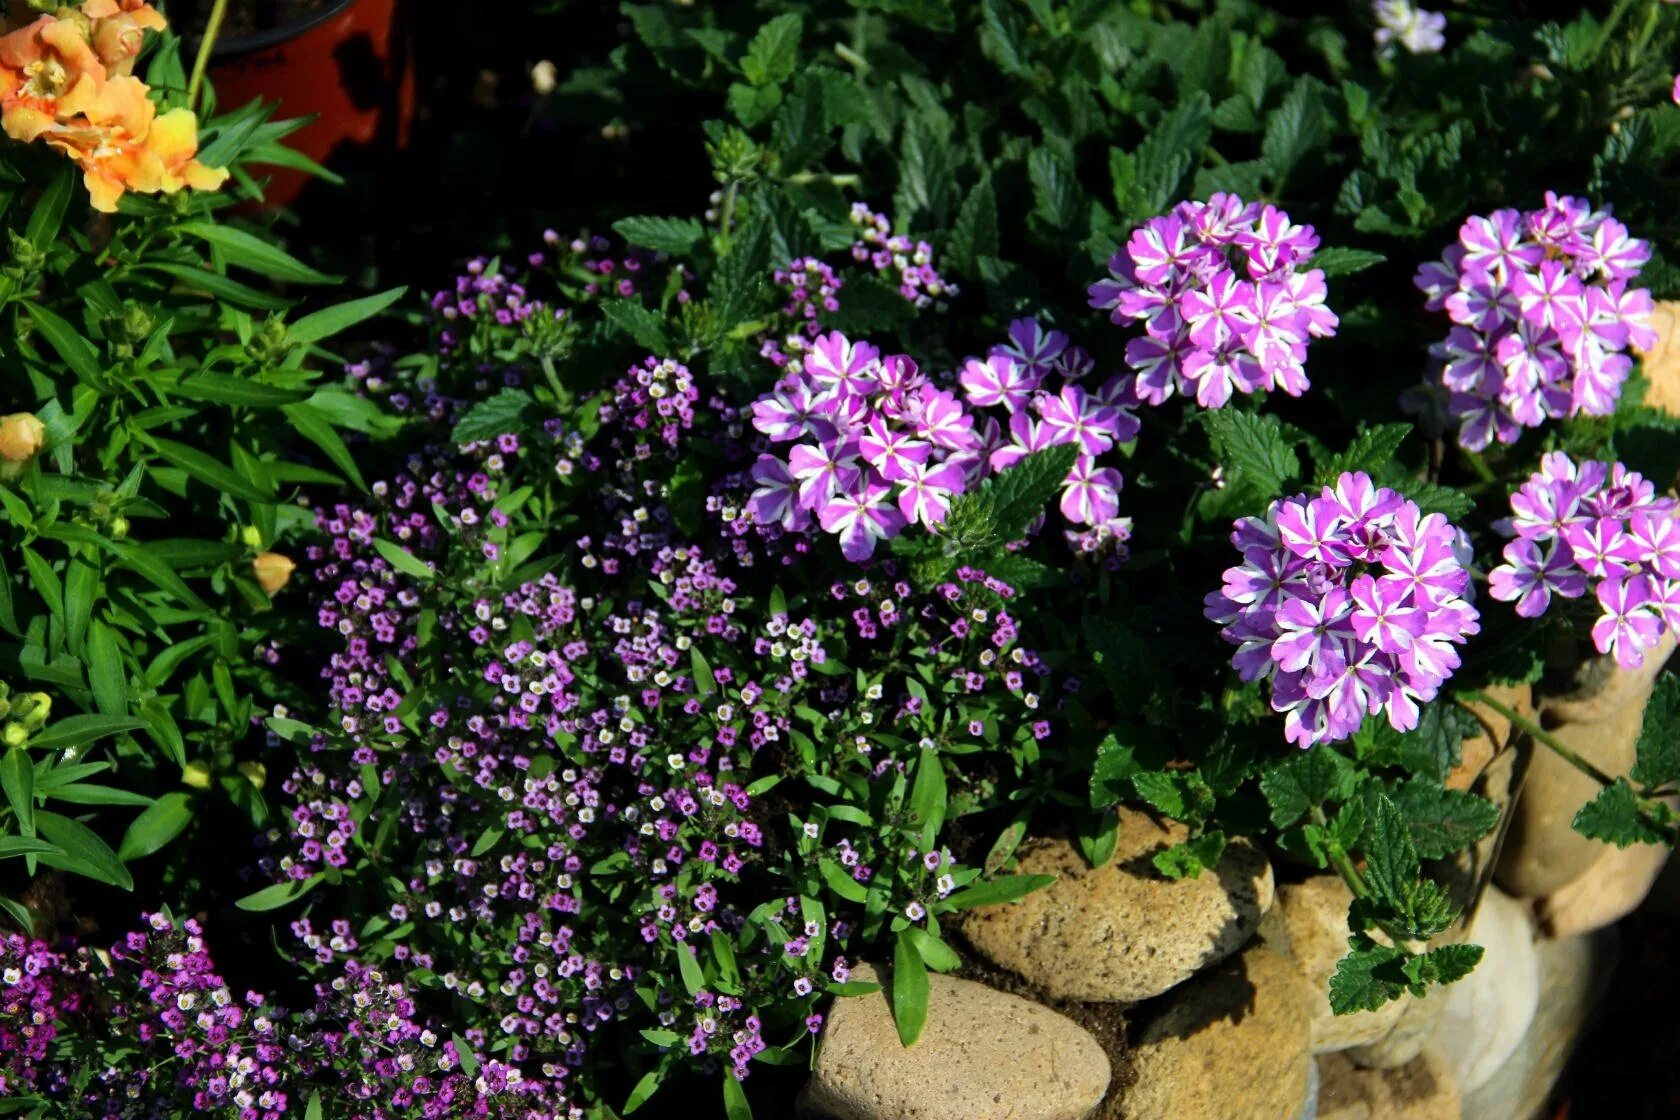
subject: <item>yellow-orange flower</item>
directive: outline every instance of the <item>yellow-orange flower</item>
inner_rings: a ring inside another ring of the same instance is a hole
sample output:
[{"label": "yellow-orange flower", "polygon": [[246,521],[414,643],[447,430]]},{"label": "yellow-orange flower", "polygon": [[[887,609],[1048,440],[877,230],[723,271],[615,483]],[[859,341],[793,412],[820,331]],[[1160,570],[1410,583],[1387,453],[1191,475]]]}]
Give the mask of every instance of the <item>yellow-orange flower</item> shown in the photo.
[{"label": "yellow-orange flower", "polygon": [[162,31],[167,25],[165,18],[144,0],[87,0],[81,6],[81,12],[91,23],[89,39],[95,54],[113,75],[127,75],[132,73],[134,62],[143,45],[146,30]]},{"label": "yellow-orange flower", "polygon": [[84,182],[95,210],[114,212],[118,199],[129,189],[152,193],[162,188],[161,163],[147,155],[145,143],[157,113],[144,84],[132,76],[109,79],[84,101],[76,99],[77,115],[70,120],[53,126],[43,137],[46,143],[73,158],[82,169]]},{"label": "yellow-orange flower", "polygon": [[84,27],[75,20],[43,16],[32,23],[0,37],[0,124],[8,136],[24,142],[35,140],[65,116],[78,111],[65,103],[92,98],[108,74],[89,42]]},{"label": "yellow-orange flower", "polygon": [[253,573],[264,592],[271,596],[276,594],[287,585],[296,566],[294,561],[283,554],[272,552],[263,552],[253,559],[252,564]]},{"label": "yellow-orange flower", "polygon": [[177,108],[156,116],[146,137],[146,152],[149,159],[156,162],[160,186],[146,189],[160,189],[166,193],[174,193],[185,187],[201,190],[215,190],[222,186],[230,176],[226,168],[210,168],[197,161],[197,121],[194,112],[184,108]]}]

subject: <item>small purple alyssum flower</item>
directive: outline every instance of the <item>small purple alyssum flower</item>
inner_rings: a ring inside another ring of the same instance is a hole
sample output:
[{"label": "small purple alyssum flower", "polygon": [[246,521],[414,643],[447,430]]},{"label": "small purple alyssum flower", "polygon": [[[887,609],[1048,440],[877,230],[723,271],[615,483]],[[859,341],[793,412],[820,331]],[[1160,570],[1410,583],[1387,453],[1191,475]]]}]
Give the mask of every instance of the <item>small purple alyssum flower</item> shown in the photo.
[{"label": "small purple alyssum flower", "polygon": [[1309,339],[1334,335],[1339,320],[1324,304],[1326,289],[1323,271],[1305,268],[1319,244],[1312,227],[1294,224],[1282,210],[1219,192],[1205,202],[1183,201],[1167,215],[1147,220],[1109,260],[1109,277],[1089,287],[1089,306],[1110,311],[1112,322],[1142,321],[1146,334],[1129,342],[1125,358],[1136,374],[1133,393],[1143,403],[1160,404],[1176,392],[1191,395],[1204,407],[1223,407],[1235,394],[1277,389],[1297,397],[1310,386],[1304,368]]},{"label": "small purple alyssum flower", "polygon": [[1418,8],[1408,0],[1373,0],[1372,12],[1378,26],[1373,36],[1380,55],[1392,55],[1397,45],[1413,55],[1436,53],[1444,48],[1446,19],[1444,14]]},{"label": "small purple alyssum flower", "polygon": [[891,221],[885,214],[872,211],[868,205],[860,201],[852,203],[849,218],[860,232],[851,249],[854,260],[870,266],[883,279],[895,285],[903,298],[918,307],[943,306],[944,301],[959,294],[959,288],[940,275],[933,263],[933,248],[928,242],[915,240],[905,235],[891,233]]},{"label": "small purple alyssum flower", "polygon": [[1465,537],[1439,514],[1423,514],[1416,504],[1389,489],[1376,487],[1364,472],[1345,473],[1316,498],[1304,494],[1273,502],[1265,515],[1237,521],[1231,539],[1244,559],[1224,573],[1224,587],[1206,596],[1207,616],[1224,627],[1222,635],[1238,649],[1232,661],[1244,681],[1272,679],[1272,708],[1285,714],[1285,738],[1303,747],[1346,739],[1368,716],[1383,711],[1394,728],[1403,732],[1417,726],[1420,703],[1431,701],[1460,662],[1455,647],[1479,631],[1478,614],[1470,602]]},{"label": "small purple alyssum flower", "polygon": [[1442,363],[1441,381],[1448,393],[1448,414],[1460,421],[1459,444],[1471,450],[1515,442],[1523,429],[1577,414],[1600,416],[1611,414],[1632,366],[1628,345],[1648,350],[1657,340],[1649,319],[1653,304],[1648,290],[1632,287],[1651,249],[1611,215],[1579,199],[1547,192],[1541,209],[1523,212],[1508,208],[1468,218],[1442,260],[1422,265],[1415,279],[1429,310],[1445,310],[1455,325],[1430,353]]},{"label": "small purple alyssum flower", "polygon": [[1489,573],[1489,591],[1494,599],[1515,603],[1516,614],[1529,619],[1545,613],[1555,597],[1580,598],[1592,590],[1601,612],[1591,632],[1597,650],[1629,669],[1643,665],[1645,652],[1658,644],[1666,633],[1680,635],[1680,502],[1658,495],[1652,483],[1622,464],[1590,461],[1577,465],[1562,451],[1545,455],[1540,469],[1512,495],[1509,528],[1515,537],[1503,548],[1504,563]]}]

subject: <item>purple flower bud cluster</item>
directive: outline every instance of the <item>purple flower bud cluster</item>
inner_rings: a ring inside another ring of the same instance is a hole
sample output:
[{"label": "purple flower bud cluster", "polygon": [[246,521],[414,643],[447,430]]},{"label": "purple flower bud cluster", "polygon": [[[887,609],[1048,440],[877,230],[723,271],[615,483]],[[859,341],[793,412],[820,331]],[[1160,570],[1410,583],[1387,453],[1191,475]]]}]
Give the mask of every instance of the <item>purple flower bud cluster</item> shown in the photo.
[{"label": "purple flower bud cluster", "polygon": [[1596,649],[1628,669],[1642,666],[1645,654],[1668,634],[1680,636],[1680,501],[1657,494],[1654,484],[1622,464],[1590,461],[1577,464],[1561,451],[1544,456],[1540,470],[1512,494],[1508,529],[1515,537],[1503,548],[1504,563],[1489,573],[1489,593],[1495,599],[1515,603],[1516,614],[1530,619],[1546,612],[1555,596],[1574,600],[1593,590],[1600,614],[1591,630]]},{"label": "purple flower bud cluster", "polygon": [[845,281],[832,267],[814,257],[802,257],[793,261],[785,268],[774,271],[773,280],[788,296],[780,312],[794,324],[784,337],[766,336],[760,347],[760,355],[786,373],[796,373],[802,368],[804,356],[811,349],[811,343],[823,333],[820,318],[821,313],[836,313],[840,307],[838,296]]},{"label": "purple flower bud cluster", "polygon": [[896,287],[903,298],[919,308],[936,306],[942,309],[946,300],[959,294],[958,287],[941,276],[933,265],[933,248],[928,242],[914,240],[907,236],[891,234],[891,220],[883,213],[874,212],[865,202],[854,202],[849,213],[850,222],[860,231],[851,249],[853,259],[870,267],[881,277]]},{"label": "purple flower bud cluster", "polygon": [[533,296],[525,285],[488,258],[480,257],[471,260],[448,288],[441,289],[430,297],[429,304],[439,324],[437,344],[441,354],[452,354],[470,338],[483,336],[495,328],[518,328],[522,333],[533,335],[566,318],[567,312]]},{"label": "purple flower bud cluster", "polygon": [[42,941],[10,932],[0,939],[0,1099],[20,1096],[50,1087],[43,1082],[49,1074],[46,1060],[59,1031],[59,1022],[78,1013],[82,1000],[80,990],[66,982],[68,965],[64,956]]},{"label": "purple flower bud cluster", "polygon": [[[1019,320],[1011,326],[1010,341],[983,359],[970,359],[957,379],[962,396],[933,382],[907,355],[882,355],[874,345],[832,332],[815,340],[799,372],[789,375],[750,407],[753,426],[771,443],[792,443],[785,456],[761,453],[750,474],[756,486],[745,508],[754,520],[799,533],[815,525],[839,538],[842,554],[854,562],[871,558],[878,543],[918,523],[933,529],[945,520],[953,500],[990,474],[1010,468],[1028,454],[1059,444],[1076,444],[1081,452],[1065,483],[1061,509],[1067,520],[1124,540],[1130,529],[1118,520],[1119,471],[1098,465],[1097,457],[1136,436],[1138,421],[1122,404],[1123,378],[1090,393],[1073,380],[1089,372],[1090,359],[1059,332],[1043,330],[1035,320]],[[1043,387],[1052,373],[1064,379],[1057,392]]]},{"label": "purple flower bud cluster", "polygon": [[1445,310],[1455,325],[1430,353],[1441,362],[1450,415],[1460,421],[1459,444],[1471,450],[1515,442],[1524,428],[1579,414],[1602,416],[1611,414],[1633,364],[1626,347],[1651,348],[1657,339],[1648,319],[1653,305],[1648,290],[1631,287],[1652,251],[1619,221],[1582,200],[1547,192],[1541,208],[1524,212],[1508,208],[1468,218],[1442,260],[1421,266],[1415,280],[1430,310]]},{"label": "purple flower bud cluster", "polygon": [[1235,394],[1277,389],[1297,397],[1309,387],[1304,365],[1310,338],[1334,336],[1339,320],[1325,305],[1326,287],[1322,270],[1305,268],[1320,243],[1312,227],[1293,224],[1288,215],[1270,204],[1246,203],[1232,194],[1217,193],[1206,202],[1182,201],[1167,215],[1148,220],[1109,260],[1109,277],[1089,287],[1089,306],[1109,311],[1112,322],[1143,321],[1146,334],[1127,343],[1126,360],[1137,375],[1133,391],[1140,402],[1159,405],[1176,392],[1194,396],[1203,407],[1222,408]]},{"label": "purple flower bud cluster", "polygon": [[1223,588],[1206,596],[1206,616],[1223,626],[1222,636],[1238,648],[1232,659],[1243,681],[1272,680],[1272,709],[1285,714],[1285,737],[1303,748],[1352,736],[1367,715],[1385,712],[1392,727],[1404,732],[1418,725],[1420,703],[1431,701],[1461,661],[1455,647],[1479,631],[1478,614],[1469,601],[1468,540],[1439,513],[1423,514],[1418,505],[1389,489],[1376,487],[1364,472],[1351,472],[1314,498],[1304,494],[1272,503],[1265,516],[1239,519],[1230,538],[1242,555],[1242,563],[1225,571]]}]

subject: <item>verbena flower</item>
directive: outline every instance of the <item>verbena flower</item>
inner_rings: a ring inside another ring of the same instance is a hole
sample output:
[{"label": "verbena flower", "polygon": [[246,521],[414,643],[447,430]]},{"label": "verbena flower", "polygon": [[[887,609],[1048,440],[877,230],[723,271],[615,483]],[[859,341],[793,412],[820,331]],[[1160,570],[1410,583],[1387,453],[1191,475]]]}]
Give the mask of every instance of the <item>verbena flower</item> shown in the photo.
[{"label": "verbena flower", "polygon": [[1183,201],[1168,214],[1145,222],[1109,260],[1109,278],[1089,287],[1089,306],[1109,311],[1113,323],[1142,322],[1146,333],[1127,344],[1126,360],[1137,376],[1130,389],[1138,401],[1158,405],[1176,392],[1192,396],[1204,407],[1223,407],[1234,395],[1276,389],[1297,397],[1310,386],[1304,368],[1310,338],[1334,336],[1339,320],[1324,304],[1326,289],[1322,271],[1305,268],[1320,242],[1310,226],[1295,225],[1283,211],[1220,192],[1205,202]]},{"label": "verbena flower", "polygon": [[1430,354],[1442,363],[1440,381],[1449,394],[1448,412],[1460,421],[1459,443],[1476,451],[1494,442],[1513,444],[1524,429],[1576,414],[1610,415],[1632,366],[1627,347],[1650,348],[1657,340],[1649,318],[1653,305],[1649,291],[1631,286],[1650,255],[1649,244],[1636,238],[1606,210],[1595,211],[1583,200],[1547,192],[1543,207],[1528,212],[1506,209],[1468,218],[1442,260],[1421,266],[1415,280],[1430,310],[1445,310],[1455,325]]},{"label": "verbena flower", "polygon": [[1373,0],[1372,13],[1378,25],[1373,35],[1380,54],[1392,54],[1396,44],[1412,54],[1438,53],[1444,46],[1445,14],[1420,9],[1408,0]]},{"label": "verbena flower", "polygon": [[1066,479],[1061,510],[1071,525],[1088,527],[1069,534],[1076,547],[1092,552],[1084,534],[1101,533],[1101,545],[1118,551],[1130,533],[1130,523],[1118,517],[1119,471],[1097,464],[1098,457],[1135,438],[1138,428],[1121,378],[1090,392],[1069,378],[1086,374],[1089,360],[1061,334],[1026,318],[1010,325],[1010,342],[993,348],[986,358],[969,358],[955,378],[961,393],[940,387],[906,355],[883,355],[874,345],[833,332],[815,338],[800,367],[747,409],[753,426],[771,444],[792,444],[784,453],[761,453],[750,472],[753,490],[744,507],[754,521],[797,533],[817,527],[836,536],[846,559],[870,559],[879,544],[917,524],[931,530],[944,522],[952,501],[991,474],[1010,468],[1028,453],[1059,444],[1077,444],[1081,454]]},{"label": "verbena flower", "polygon": [[849,213],[850,222],[859,230],[858,239],[851,247],[853,260],[869,266],[883,279],[895,286],[902,297],[918,307],[943,306],[944,301],[959,294],[958,287],[944,278],[934,266],[933,248],[930,243],[891,233],[892,222],[884,213],[874,212],[865,202],[854,202]]},{"label": "verbena flower", "polygon": [[1556,598],[1577,599],[1592,591],[1601,612],[1591,631],[1595,647],[1627,668],[1637,668],[1665,633],[1680,635],[1680,502],[1657,494],[1653,484],[1622,464],[1591,461],[1577,464],[1561,451],[1545,455],[1540,468],[1511,497],[1512,516],[1505,525],[1515,537],[1503,548],[1504,563],[1489,573],[1489,592],[1495,599],[1514,603],[1516,614],[1529,619],[1546,613]]},{"label": "verbena flower", "polygon": [[1383,712],[1395,730],[1405,731],[1417,726],[1420,704],[1432,700],[1460,662],[1455,647],[1479,631],[1478,614],[1471,604],[1464,535],[1439,514],[1423,514],[1416,504],[1389,489],[1376,487],[1365,473],[1352,471],[1314,497],[1304,494],[1273,502],[1264,516],[1237,521],[1231,538],[1243,561],[1225,572],[1223,588],[1206,596],[1207,617],[1222,625],[1224,639],[1238,647],[1232,662],[1245,681],[1271,680],[1272,707],[1285,715],[1285,738],[1303,747],[1342,740],[1353,734],[1367,716]]}]

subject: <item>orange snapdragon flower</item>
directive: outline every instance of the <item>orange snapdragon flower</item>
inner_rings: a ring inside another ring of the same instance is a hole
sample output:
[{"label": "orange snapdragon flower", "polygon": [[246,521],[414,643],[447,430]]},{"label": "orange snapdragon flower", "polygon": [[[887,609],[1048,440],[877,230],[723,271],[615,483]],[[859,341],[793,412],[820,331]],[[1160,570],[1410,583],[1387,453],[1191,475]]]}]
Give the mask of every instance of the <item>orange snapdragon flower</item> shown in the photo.
[{"label": "orange snapdragon flower", "polygon": [[159,12],[144,0],[86,0],[79,10],[90,22],[89,39],[95,54],[113,75],[125,76],[132,73],[134,63],[143,45],[146,30],[163,31],[168,23]]},{"label": "orange snapdragon flower", "polygon": [[0,124],[9,137],[29,143],[52,127],[61,117],[77,111],[62,102],[73,95],[85,100],[93,96],[108,74],[78,22],[44,15],[32,23],[0,37]]},{"label": "orange snapdragon flower", "polygon": [[93,208],[110,213],[126,191],[174,193],[184,188],[217,189],[228,179],[227,170],[208,168],[197,161],[197,118],[190,109],[180,108],[159,114],[146,85],[131,74],[146,31],[164,29],[165,19],[145,0],[84,0],[79,9],[41,18],[0,37],[0,124],[11,138],[27,142],[39,139],[70,157],[81,167]]}]

